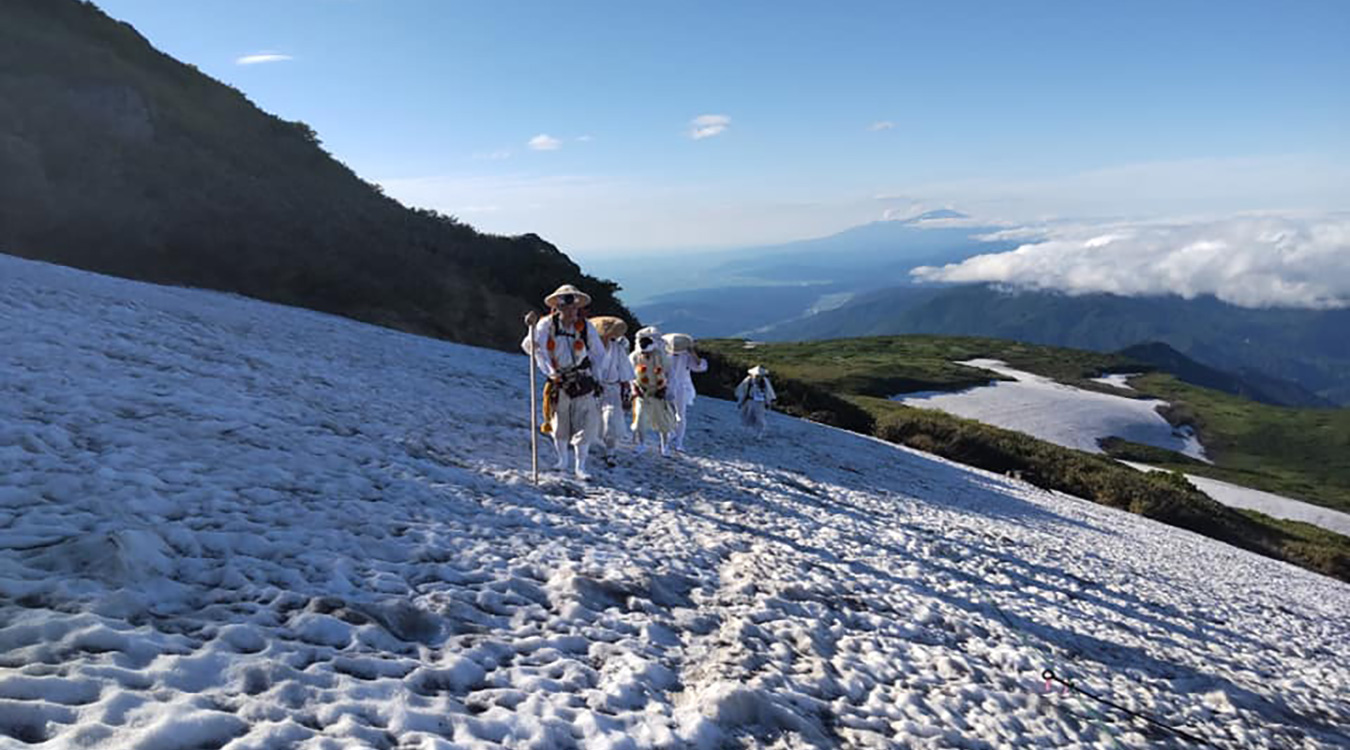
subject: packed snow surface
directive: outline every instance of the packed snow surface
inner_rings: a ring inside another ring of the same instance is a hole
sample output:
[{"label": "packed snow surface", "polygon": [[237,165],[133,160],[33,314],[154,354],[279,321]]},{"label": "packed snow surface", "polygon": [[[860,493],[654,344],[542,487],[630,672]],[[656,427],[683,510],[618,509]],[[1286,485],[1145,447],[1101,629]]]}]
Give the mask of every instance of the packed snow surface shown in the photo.
[{"label": "packed snow surface", "polygon": [[1152,748],[1189,746],[1086,698],[1046,691],[1038,675],[1046,667],[1090,690],[1226,748],[1334,748],[1350,743],[1350,586],[1144,519],[822,426],[776,417],[763,444],[740,433],[733,404],[703,398],[694,406],[689,455],[626,457],[585,487],[551,474],[536,488],[528,482],[526,358],[459,346],[218,294],[148,286],[0,257],[0,746],[148,750],[279,748]]},{"label": "packed snow surface", "polygon": [[976,359],[957,363],[990,371],[1011,378],[958,392],[910,394],[897,395],[893,399],[908,406],[935,409],[1003,428],[1019,431],[1062,446],[1100,454],[1099,439],[1114,436],[1175,451],[1200,460],[1207,460],[1202,446],[1192,433],[1175,430],[1156,410],[1166,402],[1153,399],[1135,399],[1090,391],[1061,384],[1049,378],[1015,369],[1000,360]]}]

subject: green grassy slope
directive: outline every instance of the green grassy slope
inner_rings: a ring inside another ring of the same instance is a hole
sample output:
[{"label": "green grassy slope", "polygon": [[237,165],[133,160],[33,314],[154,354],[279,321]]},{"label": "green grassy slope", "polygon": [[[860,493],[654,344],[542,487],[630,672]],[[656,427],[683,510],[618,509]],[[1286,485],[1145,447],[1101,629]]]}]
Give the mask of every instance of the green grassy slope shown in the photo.
[{"label": "green grassy slope", "polygon": [[1116,355],[1057,348],[992,339],[927,336],[893,336],[790,343],[757,344],[754,350],[746,350],[740,340],[704,340],[699,347],[737,354],[743,358],[761,358],[765,365],[791,376],[837,392],[880,397],[922,390],[958,390],[988,383],[998,375],[953,363],[957,361],[982,357],[1001,359],[1013,366],[1067,382],[1078,383],[1101,372],[1134,372],[1139,365]]},{"label": "green grassy slope", "polygon": [[1131,384],[1143,392],[1173,403],[1177,408],[1173,419],[1192,422],[1216,466],[1187,467],[1187,471],[1281,494],[1344,511],[1350,511],[1350,409],[1297,409],[1273,406],[1182,383],[1171,377],[1154,373],[1133,380]]}]

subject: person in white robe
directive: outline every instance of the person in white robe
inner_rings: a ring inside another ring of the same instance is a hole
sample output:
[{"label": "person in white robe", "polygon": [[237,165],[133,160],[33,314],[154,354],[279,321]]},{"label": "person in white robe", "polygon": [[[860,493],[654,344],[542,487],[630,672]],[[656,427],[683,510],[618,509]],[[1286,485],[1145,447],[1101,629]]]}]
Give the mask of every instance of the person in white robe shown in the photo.
[{"label": "person in white robe", "polygon": [[743,425],[759,437],[763,437],[767,429],[767,412],[776,399],[776,394],[768,377],[769,371],[764,367],[757,365],[749,369],[748,374],[735,389],[735,397],[739,407]]},{"label": "person in white robe", "polygon": [[600,396],[601,432],[599,443],[606,465],[612,468],[616,465],[616,454],[619,444],[628,441],[629,435],[625,412],[625,397],[635,377],[626,337],[627,324],[623,319],[611,316],[602,316],[589,319],[599,333],[606,351],[605,366],[596,373],[603,390]]},{"label": "person in white robe", "polygon": [[670,363],[660,331],[653,327],[647,327],[637,332],[631,362],[635,375],[633,390],[633,428],[638,454],[646,450],[645,433],[652,432],[657,434],[662,455],[666,455],[669,447],[669,436],[676,428],[676,415],[672,404],[669,399],[669,381]]},{"label": "person in white robe", "polygon": [[532,332],[525,337],[521,347],[528,353],[533,351],[536,365],[546,378],[544,390],[544,423],[539,427],[543,433],[551,435],[557,454],[557,470],[566,472],[569,461],[569,447],[575,454],[574,473],[580,479],[587,479],[586,464],[590,445],[600,434],[599,382],[595,374],[606,367],[606,351],[598,332],[581,313],[591,302],[590,296],[571,285],[563,285],[544,299],[551,312],[542,318],[532,315],[526,319],[537,318],[532,324]]},{"label": "person in white robe", "polygon": [[686,334],[675,333],[664,336],[670,353],[670,385],[668,396],[676,413],[677,421],[676,427],[671,439],[671,448],[676,451],[683,451],[688,422],[688,410],[696,398],[696,391],[692,380],[691,373],[707,371],[709,363],[695,352],[693,338]]}]

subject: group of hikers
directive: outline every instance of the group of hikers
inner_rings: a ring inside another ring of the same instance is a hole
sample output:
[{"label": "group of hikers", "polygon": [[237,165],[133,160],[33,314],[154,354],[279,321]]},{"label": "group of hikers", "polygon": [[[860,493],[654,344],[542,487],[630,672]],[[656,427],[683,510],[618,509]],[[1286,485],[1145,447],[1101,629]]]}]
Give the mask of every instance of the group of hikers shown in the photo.
[{"label": "group of hikers", "polygon": [[[521,346],[544,376],[542,433],[551,436],[557,455],[556,470],[567,471],[570,462],[577,477],[585,480],[590,447],[598,443],[606,465],[612,468],[621,445],[631,441],[639,454],[645,452],[650,435],[655,435],[661,455],[683,450],[690,409],[696,396],[691,374],[708,370],[708,362],[696,352],[693,338],[685,333],[663,333],[653,326],[638,330],[631,345],[626,337],[628,326],[623,319],[611,316],[585,317],[592,298],[569,283],[558,288],[544,299],[549,312],[541,317],[533,311],[525,317],[529,330]],[[755,366],[735,390],[745,426],[762,437],[767,426],[766,412],[776,398],[765,367]]]}]

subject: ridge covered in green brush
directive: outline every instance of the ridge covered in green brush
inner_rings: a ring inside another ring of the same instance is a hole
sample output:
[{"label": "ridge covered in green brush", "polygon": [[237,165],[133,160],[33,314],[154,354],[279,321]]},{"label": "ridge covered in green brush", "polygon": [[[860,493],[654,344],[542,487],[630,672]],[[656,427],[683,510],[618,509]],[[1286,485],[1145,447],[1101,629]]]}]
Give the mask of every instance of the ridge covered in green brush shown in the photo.
[{"label": "ridge covered in green brush", "polygon": [[209,288],[339,314],[416,333],[485,346],[512,347],[522,336],[521,316],[559,283],[573,282],[594,296],[593,312],[633,317],[615,298],[616,284],[587,276],[560,250],[536,235],[493,237],[437,212],[405,208],[325,152],[311,127],[264,113],[239,92],[154,49],[136,30],[80,0],[3,0],[0,4],[0,252],[149,281]]}]

